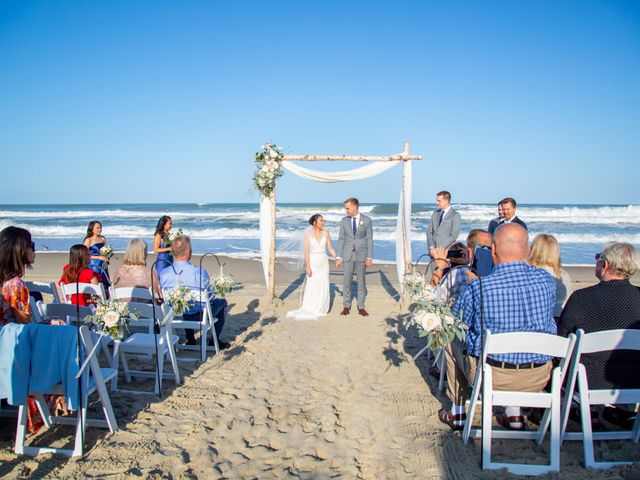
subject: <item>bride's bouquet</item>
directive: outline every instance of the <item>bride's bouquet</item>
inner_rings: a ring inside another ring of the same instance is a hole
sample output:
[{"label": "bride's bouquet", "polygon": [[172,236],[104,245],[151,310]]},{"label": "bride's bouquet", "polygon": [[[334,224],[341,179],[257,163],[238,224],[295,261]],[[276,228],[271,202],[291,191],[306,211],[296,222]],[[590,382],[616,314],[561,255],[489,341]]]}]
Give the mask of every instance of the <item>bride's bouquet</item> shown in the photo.
[{"label": "bride's bouquet", "polygon": [[112,257],[113,257],[114,253],[113,249],[110,245],[106,244],[99,251],[100,256],[105,256],[106,260],[107,265]]},{"label": "bride's bouquet", "polygon": [[176,315],[182,315],[184,311],[193,306],[194,300],[191,290],[187,287],[183,285],[178,285],[167,291],[164,297],[167,302],[171,305]]},{"label": "bride's bouquet", "polygon": [[224,274],[222,267],[219,274],[209,280],[209,286],[215,290],[217,296],[221,298],[225,298],[225,296],[235,290],[239,289],[240,285],[236,283],[232,276],[228,274]]},{"label": "bride's bouquet", "polygon": [[95,305],[95,314],[85,317],[85,322],[93,324],[99,327],[99,332],[110,335],[113,339],[122,339],[124,335],[124,331],[128,329],[129,319],[138,320],[139,316],[137,312],[129,310],[127,303],[114,300],[107,300],[102,298],[98,298]]}]

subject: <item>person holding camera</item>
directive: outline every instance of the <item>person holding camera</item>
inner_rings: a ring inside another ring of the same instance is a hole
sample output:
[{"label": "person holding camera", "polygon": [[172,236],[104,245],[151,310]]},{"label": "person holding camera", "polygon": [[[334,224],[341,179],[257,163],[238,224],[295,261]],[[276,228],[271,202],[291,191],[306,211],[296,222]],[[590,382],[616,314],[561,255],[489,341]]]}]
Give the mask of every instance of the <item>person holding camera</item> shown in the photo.
[{"label": "person holding camera", "polygon": [[437,208],[433,213],[427,231],[427,243],[429,255],[434,259],[433,248],[444,248],[448,247],[456,241],[460,232],[461,224],[461,215],[450,206],[451,194],[447,191],[439,191],[436,196],[436,204]]}]

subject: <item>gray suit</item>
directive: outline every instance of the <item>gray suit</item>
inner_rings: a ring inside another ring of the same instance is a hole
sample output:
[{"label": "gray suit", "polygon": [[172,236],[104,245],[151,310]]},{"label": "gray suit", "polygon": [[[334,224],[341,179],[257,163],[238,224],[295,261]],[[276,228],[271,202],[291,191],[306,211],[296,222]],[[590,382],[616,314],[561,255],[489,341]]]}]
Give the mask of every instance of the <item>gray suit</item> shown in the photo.
[{"label": "gray suit", "polygon": [[441,210],[439,209],[433,212],[430,223],[427,230],[427,241],[428,249],[435,247],[446,248],[457,240],[461,227],[461,218],[460,214],[451,208],[440,223],[440,218]]},{"label": "gray suit", "polygon": [[365,273],[365,262],[367,258],[372,258],[373,254],[373,232],[371,218],[360,213],[360,219],[355,236],[353,235],[352,219],[348,217],[343,218],[341,224],[339,233],[338,246],[336,253],[342,259],[344,271],[343,284],[343,306],[351,309],[352,297],[352,282],[354,270],[355,270],[358,288],[357,295],[357,307],[363,310],[367,292],[366,288]]}]

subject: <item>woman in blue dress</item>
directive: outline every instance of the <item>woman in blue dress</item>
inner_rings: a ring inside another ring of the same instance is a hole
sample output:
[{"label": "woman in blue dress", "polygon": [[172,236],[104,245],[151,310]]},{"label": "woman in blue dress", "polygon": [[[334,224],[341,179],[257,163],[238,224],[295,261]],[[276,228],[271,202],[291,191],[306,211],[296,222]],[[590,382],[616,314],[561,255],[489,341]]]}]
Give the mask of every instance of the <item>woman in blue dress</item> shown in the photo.
[{"label": "woman in blue dress", "polygon": [[170,254],[171,250],[167,240],[167,235],[172,227],[172,218],[164,214],[159,220],[154,235],[154,245],[153,252],[157,254],[157,258],[156,269],[159,274],[163,269],[173,265],[173,256]]},{"label": "woman in blue dress", "polygon": [[88,226],[86,235],[83,243],[89,249],[90,258],[88,268],[102,276],[102,283],[107,291],[111,283],[109,278],[107,258],[100,254],[100,249],[107,244],[106,238],[102,234],[102,224],[98,221],[91,221]]}]

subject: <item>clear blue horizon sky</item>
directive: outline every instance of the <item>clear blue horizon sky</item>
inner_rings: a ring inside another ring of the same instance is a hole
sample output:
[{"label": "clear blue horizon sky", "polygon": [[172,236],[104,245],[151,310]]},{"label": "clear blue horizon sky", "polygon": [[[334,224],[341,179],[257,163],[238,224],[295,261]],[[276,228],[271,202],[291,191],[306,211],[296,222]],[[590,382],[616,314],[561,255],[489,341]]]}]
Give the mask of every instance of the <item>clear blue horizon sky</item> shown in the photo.
[{"label": "clear blue horizon sky", "polygon": [[[387,155],[399,152],[405,139],[424,160],[414,163],[414,202],[432,202],[438,189],[451,190],[454,202],[494,202],[508,194],[522,203],[639,203],[640,153],[640,1],[586,1],[382,2],[364,1],[284,2],[126,1],[92,2],[5,0],[0,3],[0,158],[3,173],[0,203],[247,202],[259,200],[252,188],[253,154],[267,140],[282,146],[286,153]],[[279,202],[324,202],[355,195],[365,202],[397,202],[400,183],[400,167],[372,179],[332,185],[312,183],[285,172],[277,188]],[[353,164],[322,164],[322,169],[351,168]]]}]

